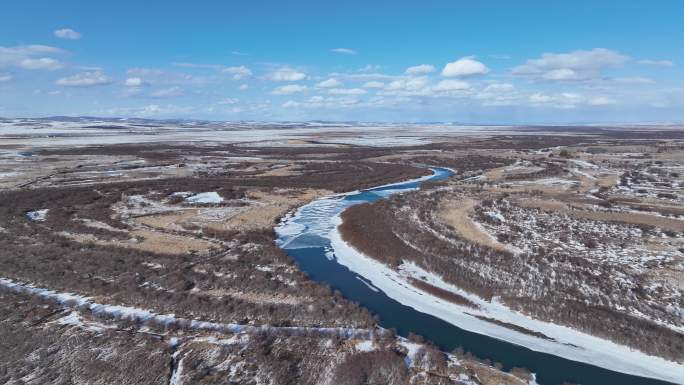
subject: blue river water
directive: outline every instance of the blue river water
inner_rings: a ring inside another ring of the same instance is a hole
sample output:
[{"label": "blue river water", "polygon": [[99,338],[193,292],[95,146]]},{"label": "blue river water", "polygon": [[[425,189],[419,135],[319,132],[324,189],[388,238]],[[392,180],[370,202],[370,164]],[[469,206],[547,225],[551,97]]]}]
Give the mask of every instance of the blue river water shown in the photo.
[{"label": "blue river water", "polygon": [[409,332],[420,334],[447,352],[460,346],[479,357],[502,363],[506,370],[516,366],[526,368],[534,372],[540,385],[558,385],[564,382],[585,385],[665,385],[671,383],[621,373],[545,353],[537,352],[524,347],[465,330],[431,315],[422,313],[391,298],[381,291],[368,286],[360,276],[337,262],[331,252],[330,242],[325,235],[333,228],[330,219],[351,205],[375,201],[402,192],[417,188],[424,180],[436,181],[451,177],[452,171],[442,168],[434,168],[432,176],[421,181],[408,182],[364,190],[357,193],[330,198],[318,207],[303,207],[295,221],[299,228],[296,234],[278,231],[278,244],[295,259],[301,270],[306,272],[313,280],[324,283],[341,292],[347,299],[358,302],[379,317],[379,325],[385,328],[395,328],[401,336],[407,336]]}]

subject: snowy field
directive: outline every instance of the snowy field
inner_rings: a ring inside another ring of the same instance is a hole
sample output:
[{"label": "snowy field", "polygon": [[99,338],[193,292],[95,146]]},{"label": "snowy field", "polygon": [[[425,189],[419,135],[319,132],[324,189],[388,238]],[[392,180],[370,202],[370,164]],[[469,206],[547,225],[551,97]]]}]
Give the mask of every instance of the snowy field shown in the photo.
[{"label": "snowy field", "polygon": [[296,147],[302,145],[291,140],[313,140],[320,144],[348,144],[372,146],[397,146],[427,144],[436,137],[461,136],[465,134],[474,135],[517,134],[512,126],[479,126],[444,124],[381,124],[357,122],[353,123],[309,122],[204,122],[162,121],[130,119],[72,118],[63,120],[47,119],[0,119],[0,137],[5,143],[22,146],[45,147],[100,145],[134,143],[183,142],[247,143],[258,142],[253,145],[274,144],[278,146]]}]

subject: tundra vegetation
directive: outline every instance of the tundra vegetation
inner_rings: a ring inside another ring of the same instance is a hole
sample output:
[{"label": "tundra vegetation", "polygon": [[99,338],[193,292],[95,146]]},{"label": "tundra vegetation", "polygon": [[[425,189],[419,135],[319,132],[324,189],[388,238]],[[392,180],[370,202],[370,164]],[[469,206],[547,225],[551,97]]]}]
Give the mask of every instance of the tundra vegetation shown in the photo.
[{"label": "tundra vegetation", "polygon": [[[523,127],[511,135],[436,136],[420,144],[401,144],[391,147],[338,143],[347,131],[289,137],[284,127],[282,139],[239,143],[163,141],[169,127],[150,121],[109,124],[73,121],[74,129],[93,124],[104,133],[90,138],[93,144],[125,128],[131,136],[106,145],[70,145],[73,132],[45,145],[41,136],[6,137],[0,147],[0,249],[0,382],[10,384],[259,384],[526,384],[534,378],[526,369],[500,370],[501,366],[459,350],[447,354],[415,335],[405,339],[377,328],[377,321],[369,311],[310,278],[275,243],[274,225],[289,211],[319,197],[428,175],[427,165],[450,167],[458,173],[451,181],[425,184],[423,190],[347,210],[341,230],[347,240],[365,253],[395,267],[409,260],[483,299],[499,296],[510,307],[538,318],[554,320],[668,358],[682,360],[682,324],[681,131],[670,130],[648,132],[654,140],[644,143],[644,134],[634,130],[564,128],[565,135],[552,135],[559,128]],[[476,306],[468,298],[417,279],[411,284],[444,300],[468,307]],[[52,127],[50,121],[7,121],[0,123],[24,127]],[[159,135],[157,144],[131,144],[152,133]],[[466,221],[453,217],[453,212],[467,212]],[[208,133],[217,127],[190,127]],[[572,157],[560,156],[564,148]]]}]

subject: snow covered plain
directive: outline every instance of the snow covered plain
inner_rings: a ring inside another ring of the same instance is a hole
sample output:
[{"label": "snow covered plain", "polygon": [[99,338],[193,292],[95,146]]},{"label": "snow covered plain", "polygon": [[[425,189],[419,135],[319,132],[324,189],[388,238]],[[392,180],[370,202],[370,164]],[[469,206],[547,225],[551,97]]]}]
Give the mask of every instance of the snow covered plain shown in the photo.
[{"label": "snow covered plain", "polygon": [[[418,311],[432,315],[465,330],[485,335],[534,350],[624,373],[684,384],[684,364],[649,355],[622,345],[581,332],[571,328],[533,319],[513,311],[494,299],[491,303],[445,282],[437,275],[426,271],[411,263],[404,263],[397,271],[359,252],[343,240],[337,228],[341,222],[340,213],[353,203],[342,198],[360,193],[357,191],[316,200],[289,215],[276,227],[281,247],[310,247],[307,241],[311,235],[329,240],[334,256],[338,262],[364,278],[374,287],[382,291],[391,298]],[[424,279],[431,285],[462,295],[478,305],[479,310],[450,303],[410,285],[410,278]],[[475,317],[482,316],[522,327],[531,331],[543,333],[548,339],[532,336]],[[389,189],[377,193],[385,196],[406,190],[398,189]],[[303,233],[308,235],[298,239]]]},{"label": "snow covered plain", "polygon": [[346,123],[324,122],[203,122],[102,118],[61,118],[27,119],[0,119],[0,137],[5,144],[26,145],[33,147],[48,147],[151,143],[174,142],[253,143],[258,146],[274,144],[278,146],[295,147],[303,145],[290,140],[315,140],[319,145],[350,144],[385,147],[423,144],[431,142],[433,137],[472,135],[517,134],[512,126],[479,126],[448,124],[383,124],[359,122]]}]

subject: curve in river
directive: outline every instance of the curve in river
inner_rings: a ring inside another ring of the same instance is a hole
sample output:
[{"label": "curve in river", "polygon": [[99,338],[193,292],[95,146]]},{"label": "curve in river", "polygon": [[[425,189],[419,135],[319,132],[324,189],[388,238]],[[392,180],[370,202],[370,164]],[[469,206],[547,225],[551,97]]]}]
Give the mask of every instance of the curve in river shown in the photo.
[{"label": "curve in river", "polygon": [[323,198],[301,207],[297,211],[286,216],[276,228],[279,246],[295,259],[301,268],[314,280],[325,283],[338,290],[348,299],[358,302],[378,316],[380,326],[387,328],[396,328],[399,334],[404,336],[411,332],[417,333],[434,342],[441,348],[448,351],[460,346],[478,356],[502,363],[506,369],[516,366],[526,367],[536,374],[537,382],[542,385],[554,385],[568,382],[586,385],[664,385],[668,382],[621,373],[529,349],[525,347],[462,329],[437,317],[418,311],[391,298],[359,275],[337,262],[331,243],[330,236],[336,225],[333,219],[348,207],[357,204],[376,201],[398,193],[418,188],[423,181],[430,180],[435,181],[447,178],[453,174],[449,169],[433,168],[433,175],[401,183],[387,185],[365,190]]}]

